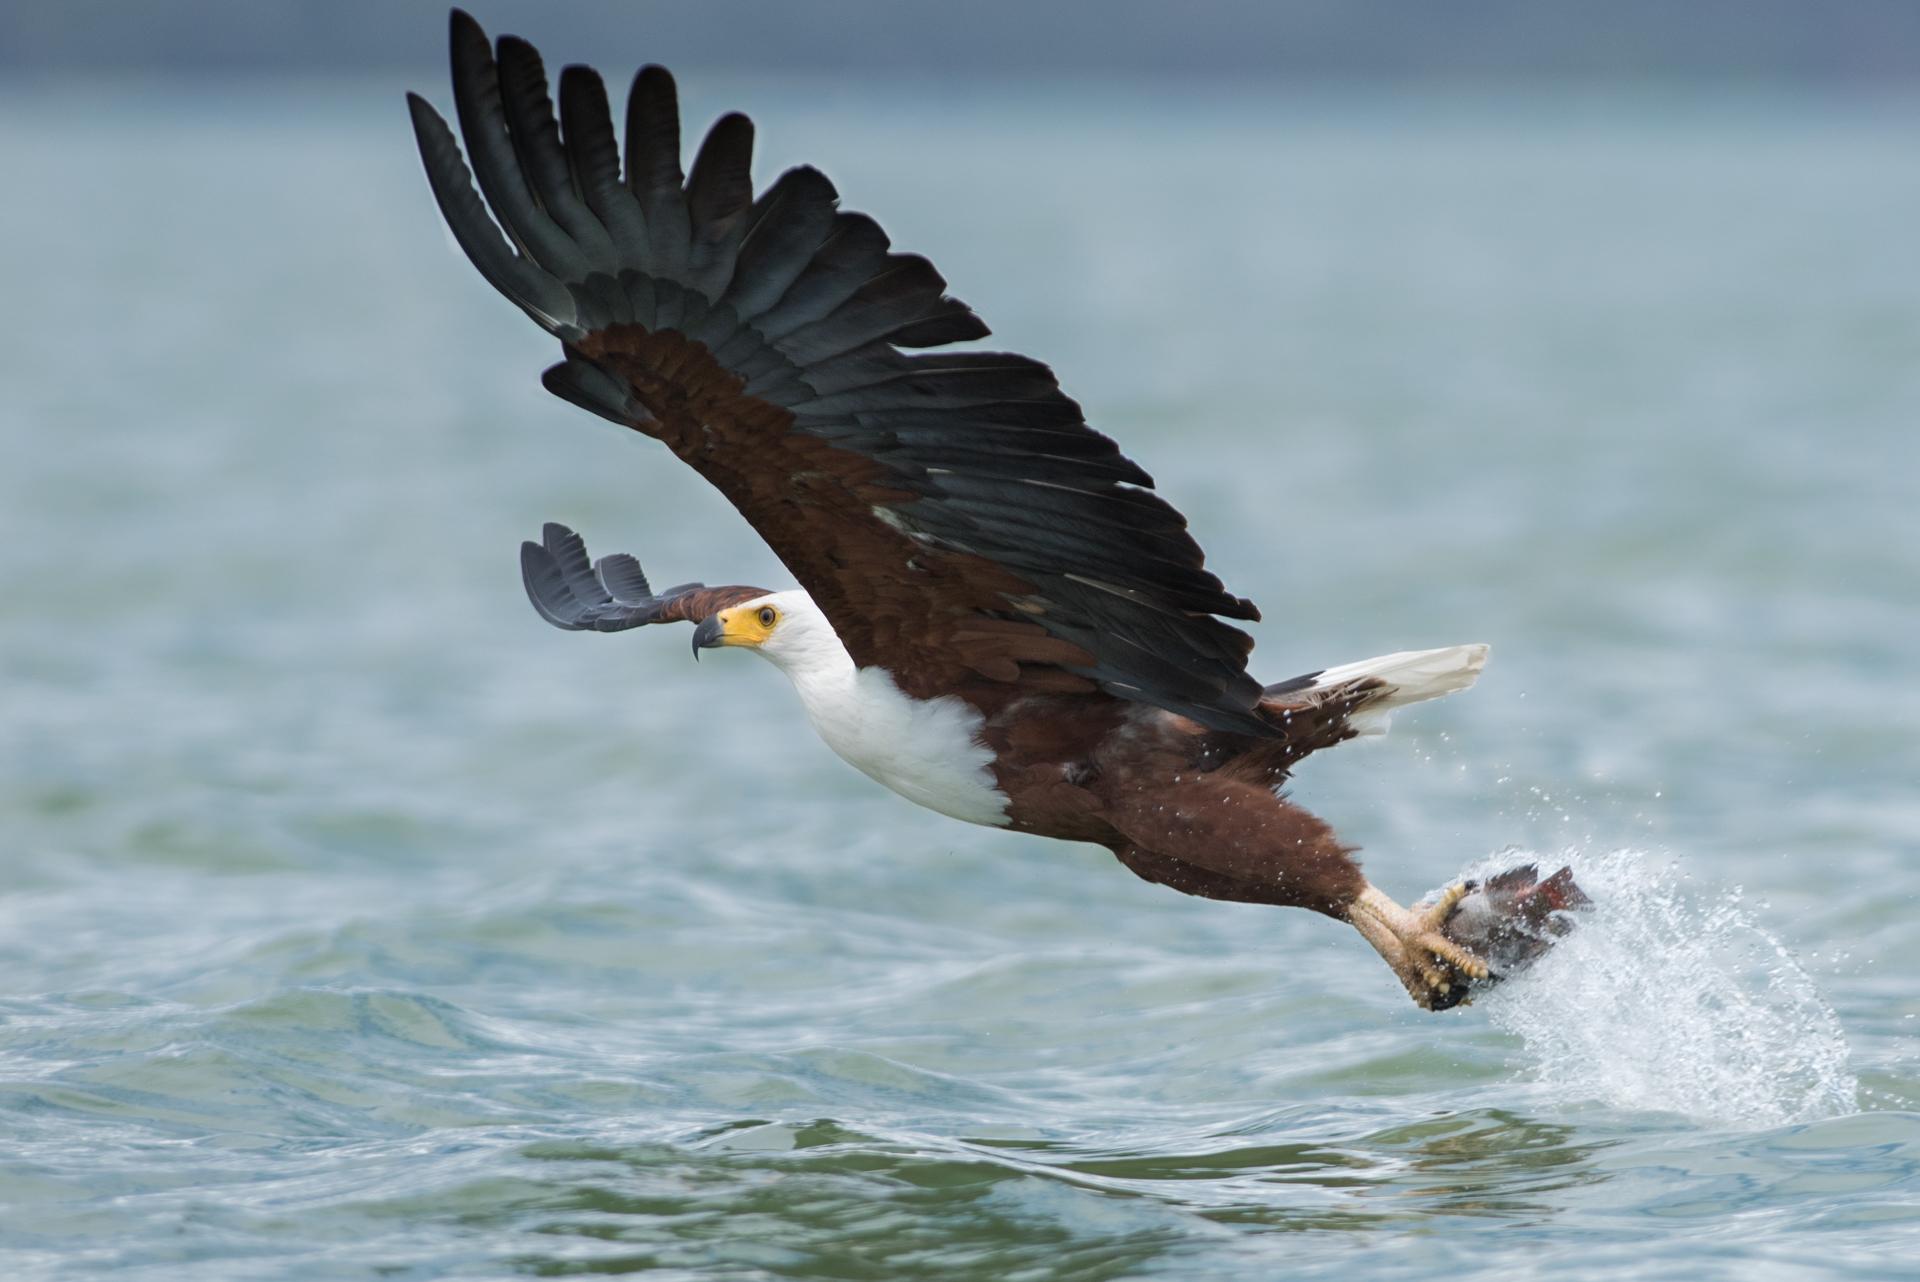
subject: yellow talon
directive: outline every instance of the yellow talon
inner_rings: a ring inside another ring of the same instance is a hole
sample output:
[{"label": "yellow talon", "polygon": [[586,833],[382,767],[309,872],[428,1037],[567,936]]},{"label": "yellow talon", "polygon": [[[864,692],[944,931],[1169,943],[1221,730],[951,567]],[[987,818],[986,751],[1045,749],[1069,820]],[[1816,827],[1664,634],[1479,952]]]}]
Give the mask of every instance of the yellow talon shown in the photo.
[{"label": "yellow talon", "polygon": [[1469,891],[1468,883],[1460,882],[1446,888],[1429,904],[1418,905],[1413,911],[1402,907],[1371,886],[1354,899],[1348,918],[1393,968],[1416,1003],[1424,1009],[1434,1009],[1436,995],[1448,995],[1471,980],[1485,979],[1490,971],[1483,959],[1440,933],[1456,905]]},{"label": "yellow talon", "polygon": [[1435,932],[1443,927],[1454,908],[1469,892],[1469,883],[1462,881],[1453,884],[1443,890],[1432,904],[1424,907],[1419,914],[1424,925]]}]

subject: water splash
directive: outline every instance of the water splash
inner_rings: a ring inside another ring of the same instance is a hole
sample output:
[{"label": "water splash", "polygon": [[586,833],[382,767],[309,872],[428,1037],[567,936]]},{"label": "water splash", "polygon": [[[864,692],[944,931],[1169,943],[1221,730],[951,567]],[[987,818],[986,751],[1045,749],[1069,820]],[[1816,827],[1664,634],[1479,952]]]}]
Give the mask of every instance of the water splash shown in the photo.
[{"label": "water splash", "polygon": [[[1596,855],[1571,852],[1539,862],[1546,869],[1568,861],[1595,904],[1576,930],[1534,967],[1480,1000],[1493,1024],[1521,1038],[1538,1087],[1553,1103],[1599,1103],[1614,1108],[1673,1112],[1724,1124],[1764,1127],[1828,1117],[1858,1109],[1858,1083],[1849,1070],[1847,1046],[1837,1018],[1787,949],[1749,914],[1736,890],[1711,897],[1695,893],[1674,864],[1631,850]],[[1467,874],[1485,875],[1523,860],[1509,851]]]}]

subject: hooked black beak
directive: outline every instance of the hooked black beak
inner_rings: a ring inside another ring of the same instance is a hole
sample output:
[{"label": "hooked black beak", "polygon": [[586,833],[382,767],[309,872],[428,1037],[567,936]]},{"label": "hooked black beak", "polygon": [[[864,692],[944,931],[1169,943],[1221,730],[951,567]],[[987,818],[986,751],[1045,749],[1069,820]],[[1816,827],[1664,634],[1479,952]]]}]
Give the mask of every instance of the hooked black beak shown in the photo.
[{"label": "hooked black beak", "polygon": [[700,649],[718,647],[723,644],[724,626],[717,612],[708,616],[697,625],[692,638],[692,648],[695,659],[698,660]]}]

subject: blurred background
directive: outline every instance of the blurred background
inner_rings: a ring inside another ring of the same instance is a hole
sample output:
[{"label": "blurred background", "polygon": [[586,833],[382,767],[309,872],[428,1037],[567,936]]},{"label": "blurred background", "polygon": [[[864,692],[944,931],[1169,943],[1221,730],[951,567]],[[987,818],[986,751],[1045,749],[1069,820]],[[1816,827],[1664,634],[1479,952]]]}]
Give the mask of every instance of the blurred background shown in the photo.
[{"label": "blurred background", "polygon": [[439,226],[401,106],[409,87],[449,110],[437,3],[0,3],[0,1254],[9,1277],[552,1274],[650,1269],[683,1276],[1216,1277],[1431,1275],[1892,1276],[1913,1251],[1920,1194],[1919,804],[1920,470],[1920,8],[1908,3],[1056,3],[487,3],[475,15],[621,84],[642,60],[675,67],[689,139],[735,107],[760,123],[759,182],[804,161],[941,270],[1008,348],[1040,357],[1186,514],[1227,585],[1263,605],[1254,670],[1266,680],[1408,646],[1492,642],[1481,685],[1306,765],[1293,794],[1362,847],[1372,877],[1405,899],[1510,846],[1575,863],[1603,905],[1594,925],[1527,981],[1449,1019],[1420,1016],[1353,932],[1304,914],[1208,903],[1136,882],[1104,853],[959,826],[884,794],[817,745],[780,676],[735,654],[693,667],[683,633],[565,636],[537,620],[519,588],[515,545],[557,518],[665,580],[787,582],[740,518],[664,452],[545,395],[552,344],[482,282]]},{"label": "blurred background", "polygon": [[[838,0],[791,4],[736,0],[669,6],[645,0],[503,0],[474,9],[492,27],[541,31],[543,43],[589,50],[627,47],[644,26],[648,46],[676,65],[761,72],[1055,76],[1064,72],[1252,78],[1547,81],[1571,77],[1611,81],[1698,80],[1910,83],[1920,71],[1920,15],[1904,0],[1853,0],[1841,5],[1812,5],[1792,0],[1697,0],[1678,6],[1653,0],[1622,0],[1603,6],[1543,0],[1457,0],[1441,5],[1389,0],[1202,0],[1173,6],[1146,0],[983,0],[967,5]],[[438,19],[440,6],[404,0],[180,0],[160,6],[116,0],[67,0],[60,4],[11,3],[0,14],[0,62],[15,68],[177,74],[216,72],[247,75],[429,69],[419,36]]]}]

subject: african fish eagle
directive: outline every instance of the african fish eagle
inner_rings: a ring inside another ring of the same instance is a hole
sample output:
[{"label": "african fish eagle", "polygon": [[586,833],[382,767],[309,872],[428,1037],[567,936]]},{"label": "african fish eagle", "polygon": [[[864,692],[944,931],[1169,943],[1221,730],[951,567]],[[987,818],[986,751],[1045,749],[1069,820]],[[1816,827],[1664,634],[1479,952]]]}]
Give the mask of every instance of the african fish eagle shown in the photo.
[{"label": "african fish eagle", "polygon": [[818,735],[849,764],[914,802],[968,822],[1107,847],[1138,877],[1210,899],[1305,907],[1356,927],[1424,1009],[1455,1006],[1488,966],[1441,930],[1463,887],[1409,910],[1374,888],[1329,826],[1279,793],[1292,767],[1309,753],[1381,727],[1391,709],[1471,686],[1488,656],[1484,644],[1397,653],[1263,686],[1246,670],[1252,638],[1226,621],[1260,617],[1210,573],[1184,519],[1110,439],[1089,427],[1046,365],[1008,352],[936,350],[990,333],[926,258],[896,252],[873,218],[839,209],[835,187],[813,167],[789,169],[756,198],[749,173],[755,126],[740,113],[718,119],[683,176],[675,81],[658,65],[639,70],[628,98],[623,158],[600,76],[578,65],[560,74],[557,119],[540,54],[516,36],[491,44],[478,23],[457,9],[451,19],[452,89],[466,155],[442,117],[417,94],[408,101],[431,189],[455,238],[486,280],[561,342],[563,357],[542,378],[556,396],[661,441],[733,503],[799,582],[794,590],[686,585],[655,593],[632,556],[589,559],[579,536],[555,523],[521,550],[525,586],[539,614],[562,630],[616,631],[670,620],[692,623],[694,648],[741,647],[768,659],[789,676]]}]

